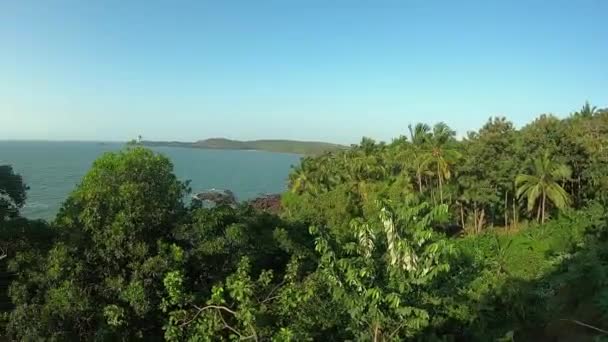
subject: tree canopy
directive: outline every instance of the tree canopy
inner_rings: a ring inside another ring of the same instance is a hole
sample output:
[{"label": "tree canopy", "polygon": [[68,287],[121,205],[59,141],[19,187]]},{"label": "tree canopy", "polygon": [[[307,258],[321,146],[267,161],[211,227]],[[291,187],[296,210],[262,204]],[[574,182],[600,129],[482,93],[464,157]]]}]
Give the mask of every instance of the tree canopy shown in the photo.
[{"label": "tree canopy", "polygon": [[9,294],[11,303],[2,306],[1,337],[14,340],[33,340],[310,341],[482,341],[591,340],[608,336],[608,292],[604,286],[608,281],[608,149],[608,112],[588,105],[564,119],[545,114],[519,130],[505,118],[490,118],[486,124],[460,139],[446,123],[411,125],[408,134],[386,143],[367,138],[350,148],[303,158],[288,177],[288,189],[282,195],[244,203],[218,202],[212,208],[190,200],[188,184],[177,179],[168,158],[136,144],[100,157],[65,202],[53,222],[31,221],[19,216],[27,188],[10,167],[0,168],[1,212],[0,227],[4,241],[17,241],[2,263],[3,299]]},{"label": "tree canopy", "polygon": [[14,173],[13,168],[9,165],[0,165],[0,222],[13,217],[17,216],[20,209],[25,203],[27,187],[23,181],[22,177],[18,174]]}]

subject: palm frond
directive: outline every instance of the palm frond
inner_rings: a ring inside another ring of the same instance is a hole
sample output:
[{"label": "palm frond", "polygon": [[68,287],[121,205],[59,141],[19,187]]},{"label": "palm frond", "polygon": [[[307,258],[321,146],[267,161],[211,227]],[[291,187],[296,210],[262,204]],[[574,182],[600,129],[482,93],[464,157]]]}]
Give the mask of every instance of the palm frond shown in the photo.
[{"label": "palm frond", "polygon": [[515,178],[516,194],[518,198],[526,197],[528,201],[528,210],[532,211],[540,196],[544,194],[557,208],[561,209],[567,206],[570,202],[569,195],[558,183],[558,181],[570,179],[572,172],[568,165],[556,163],[552,158],[547,151],[541,157],[533,160],[532,165],[532,175],[520,174]]},{"label": "palm frond", "polygon": [[536,184],[538,185],[531,186],[525,194],[528,200],[527,208],[529,212],[532,212],[536,203],[538,199],[542,193],[542,190],[540,184]]},{"label": "palm frond", "polygon": [[411,123],[408,127],[410,133],[410,137],[411,141],[414,145],[421,145],[427,142],[430,136],[430,132],[431,130],[430,126],[424,123],[417,123],[413,129]]},{"label": "palm frond", "polygon": [[447,124],[443,122],[438,122],[433,128],[433,140],[434,140],[439,144],[443,144],[448,141],[456,135],[456,132],[450,128]]},{"label": "palm frond", "polygon": [[559,185],[555,183],[551,183],[553,184],[549,184],[546,190],[546,195],[551,201],[558,209],[562,209],[566,207],[570,204],[570,198],[567,192]]},{"label": "palm frond", "polygon": [[516,177],[515,182],[516,186],[524,185],[524,184],[528,183],[532,184],[539,183],[540,181],[539,177],[531,175],[521,174],[520,174]]}]

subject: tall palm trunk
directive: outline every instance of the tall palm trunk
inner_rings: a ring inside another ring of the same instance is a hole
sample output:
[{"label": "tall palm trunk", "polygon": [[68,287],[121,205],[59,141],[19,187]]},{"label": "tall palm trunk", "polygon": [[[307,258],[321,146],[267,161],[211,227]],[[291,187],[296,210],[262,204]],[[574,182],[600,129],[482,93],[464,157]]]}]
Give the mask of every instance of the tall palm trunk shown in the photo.
[{"label": "tall palm trunk", "polygon": [[417,179],[419,191],[420,194],[422,194],[422,177],[420,172],[417,172]]},{"label": "tall palm trunk", "polygon": [[512,223],[513,227],[513,228],[517,229],[518,221],[518,213],[516,210],[516,204],[515,197],[513,201],[512,201],[513,219]]},{"label": "tall palm trunk", "polygon": [[481,232],[485,222],[485,209],[482,208],[480,214],[478,224],[478,233],[480,233]]},{"label": "tall palm trunk", "polygon": [[504,214],[504,227],[507,228],[508,228],[508,191],[506,191],[505,194]]},{"label": "tall palm trunk", "polygon": [[465,229],[465,225],[464,212],[464,207],[462,202],[460,205],[460,206],[461,226],[462,227],[460,228]]},{"label": "tall palm trunk", "polygon": [[545,219],[545,212],[546,198],[546,194],[543,190],[542,197],[542,216],[541,223],[545,224],[544,223]]},{"label": "tall palm trunk", "polygon": [[443,200],[442,185],[442,180],[441,171],[439,163],[438,162],[437,169],[438,181],[439,185],[440,199],[441,204],[443,204]]},{"label": "tall palm trunk", "polygon": [[381,341],[381,334],[380,330],[379,323],[375,323],[374,326],[373,330],[374,330],[373,336],[373,340],[374,342],[378,342]]},{"label": "tall palm trunk", "polygon": [[478,210],[477,207],[476,202],[474,205],[473,222],[473,230],[476,234],[478,232],[477,225]]}]

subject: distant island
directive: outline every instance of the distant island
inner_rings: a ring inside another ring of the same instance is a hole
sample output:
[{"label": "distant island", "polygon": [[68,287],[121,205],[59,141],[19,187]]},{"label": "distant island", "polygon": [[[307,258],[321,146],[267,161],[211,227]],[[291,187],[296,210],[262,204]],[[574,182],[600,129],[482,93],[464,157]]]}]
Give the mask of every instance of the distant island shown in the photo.
[{"label": "distant island", "polygon": [[308,141],[284,140],[263,140],[241,141],[222,138],[210,138],[212,139],[201,140],[194,142],[160,141],[141,141],[141,144],[148,146],[163,146],[208,149],[235,150],[251,150],[309,155],[317,155],[326,152],[342,150],[348,148],[347,146],[336,144],[322,142]]}]

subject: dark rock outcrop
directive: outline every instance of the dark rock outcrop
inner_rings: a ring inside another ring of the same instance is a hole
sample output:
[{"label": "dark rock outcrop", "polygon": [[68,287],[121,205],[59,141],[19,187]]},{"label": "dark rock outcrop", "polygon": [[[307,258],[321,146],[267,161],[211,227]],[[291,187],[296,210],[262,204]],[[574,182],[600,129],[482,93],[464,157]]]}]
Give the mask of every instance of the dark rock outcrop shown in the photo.
[{"label": "dark rock outcrop", "polygon": [[209,203],[215,206],[220,206],[225,205],[232,206],[236,206],[238,202],[234,193],[229,190],[225,190],[211,189],[206,191],[197,193],[193,195],[193,199],[200,201],[204,203]]},{"label": "dark rock outcrop", "polygon": [[281,194],[267,194],[269,195],[260,196],[248,202],[253,208],[273,214],[279,214],[282,208],[281,205]]}]

